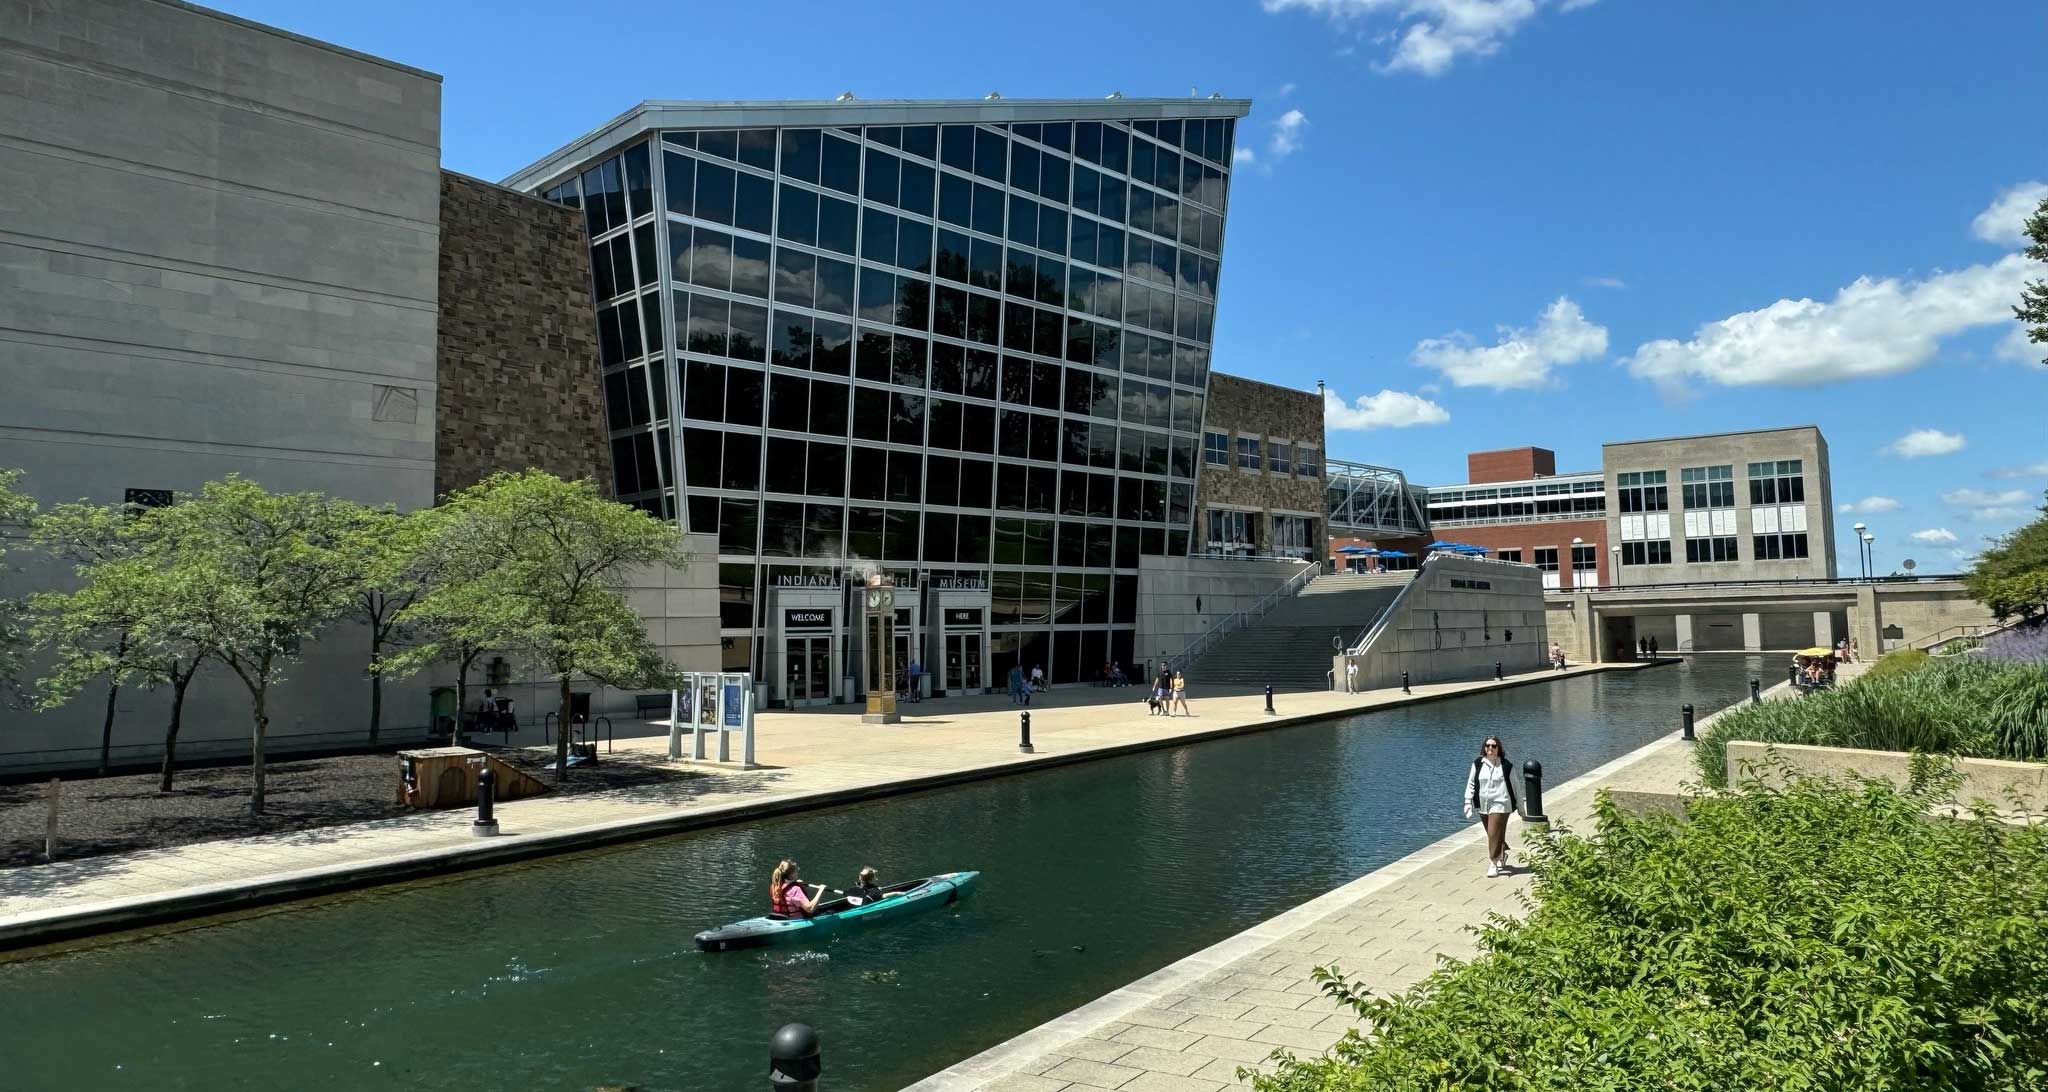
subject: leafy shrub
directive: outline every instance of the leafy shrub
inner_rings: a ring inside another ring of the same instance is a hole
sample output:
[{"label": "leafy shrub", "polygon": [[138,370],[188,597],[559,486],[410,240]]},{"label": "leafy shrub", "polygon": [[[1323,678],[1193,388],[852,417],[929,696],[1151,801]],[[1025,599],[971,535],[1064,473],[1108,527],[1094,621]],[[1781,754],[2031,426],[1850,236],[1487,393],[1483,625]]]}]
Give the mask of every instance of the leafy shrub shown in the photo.
[{"label": "leafy shrub", "polygon": [[1870,666],[1863,678],[1881,678],[1912,673],[1926,667],[1931,659],[1928,652],[1915,648],[1899,648],[1886,653]]},{"label": "leafy shrub", "polygon": [[1317,970],[1327,992],[1350,1005],[1373,1029],[1368,1038],[1351,1033],[1320,1059],[1284,1059],[1277,1072],[1252,1078],[1260,1092],[1363,1092],[1367,1090],[1471,1090],[1475,1092],[1620,1092],[1647,1089],[1959,1090],[2009,1092],[2042,1088],[2048,1072],[2048,827],[2009,828],[1982,814],[1955,821],[1922,818],[1937,794],[1903,792],[1888,785],[1805,780],[1779,791],[1755,786],[1688,804],[1689,819],[1624,816],[1602,794],[1593,839],[1568,835],[1529,847],[1536,876],[1529,913],[1520,922],[1497,918],[1481,930],[1479,956],[1469,963],[1448,962],[1415,988],[1389,998],[1368,997],[1333,968]]},{"label": "leafy shrub", "polygon": [[1693,756],[1707,783],[1718,788],[1727,784],[1726,745],[1729,740],[1803,744],[1978,757],[2048,759],[2048,663],[2024,664],[1973,656],[1935,659],[1922,656],[1923,669],[1879,675],[1876,669],[1848,685],[1790,700],[1740,706],[1718,716],[1709,725]]}]

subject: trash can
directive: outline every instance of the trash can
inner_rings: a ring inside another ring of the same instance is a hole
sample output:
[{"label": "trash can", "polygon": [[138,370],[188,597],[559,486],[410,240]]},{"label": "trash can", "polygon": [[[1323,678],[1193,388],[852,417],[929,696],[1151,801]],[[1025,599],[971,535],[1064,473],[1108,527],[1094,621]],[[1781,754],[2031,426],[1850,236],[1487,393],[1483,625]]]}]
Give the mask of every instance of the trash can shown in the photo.
[{"label": "trash can", "polygon": [[430,720],[432,734],[439,736],[452,736],[457,721],[458,711],[457,690],[452,687],[434,687],[430,692]]}]

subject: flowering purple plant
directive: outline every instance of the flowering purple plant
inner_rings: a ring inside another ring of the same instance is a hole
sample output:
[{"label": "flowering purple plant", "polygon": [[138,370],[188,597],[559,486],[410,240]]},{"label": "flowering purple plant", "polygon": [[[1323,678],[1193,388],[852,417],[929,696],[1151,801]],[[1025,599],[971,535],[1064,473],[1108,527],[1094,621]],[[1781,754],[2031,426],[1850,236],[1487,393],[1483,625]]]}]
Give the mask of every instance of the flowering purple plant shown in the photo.
[{"label": "flowering purple plant", "polygon": [[2036,619],[1986,637],[1982,644],[1982,655],[1997,659],[2025,663],[2048,662],[2048,624]]}]

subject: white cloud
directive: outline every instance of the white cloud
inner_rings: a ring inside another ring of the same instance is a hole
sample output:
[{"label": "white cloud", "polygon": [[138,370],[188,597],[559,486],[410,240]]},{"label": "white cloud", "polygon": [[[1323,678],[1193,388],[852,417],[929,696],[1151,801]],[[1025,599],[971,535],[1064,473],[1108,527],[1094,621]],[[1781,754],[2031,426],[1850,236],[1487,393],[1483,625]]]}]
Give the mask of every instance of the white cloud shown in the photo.
[{"label": "white cloud", "polygon": [[1930,545],[1952,543],[1959,541],[1958,536],[1946,528],[1930,528],[1911,533],[1908,537],[1913,542]]},{"label": "white cloud", "polygon": [[1607,328],[1587,321],[1577,304],[1562,296],[1543,311],[1534,329],[1499,327],[1500,339],[1492,346],[1477,346],[1469,335],[1459,332],[1418,342],[1411,356],[1418,363],[1441,371],[1454,385],[1507,389],[1539,387],[1550,381],[1552,368],[1599,356],[1608,350]]},{"label": "white cloud", "polygon": [[1980,508],[1988,506],[2011,506],[2024,502],[2030,495],[2027,491],[2019,489],[1992,492],[1969,488],[1960,488],[1942,493],[1940,498],[1950,505],[1967,508]]},{"label": "white cloud", "polygon": [[2005,480],[2027,478],[2048,478],[2048,460],[2031,464],[2017,465],[1995,468],[1987,472],[1986,476],[1995,480]]},{"label": "white cloud", "polygon": [[1262,155],[1248,144],[1237,147],[1233,154],[1233,165],[1238,166],[1253,166],[1269,173],[1274,164],[1291,156],[1301,148],[1310,121],[1300,109],[1290,109],[1273,121]]},{"label": "white cloud", "polygon": [[1987,491],[1970,488],[1961,488],[1941,493],[1941,500],[1965,511],[1970,519],[1981,522],[1992,522],[2017,518],[2028,514],[2031,510],[2024,505],[2035,495],[2024,489]]},{"label": "white cloud", "polygon": [[1873,495],[1858,501],[1839,505],[1839,512],[1862,514],[1874,514],[1894,511],[1900,508],[1900,502],[1893,498],[1879,495]]},{"label": "white cloud", "polygon": [[1587,286],[1619,290],[1627,288],[1626,284],[1621,278],[1606,276],[1589,276],[1582,279]]},{"label": "white cloud", "polygon": [[1989,522],[2010,519],[2021,516],[2027,513],[2027,509],[2008,506],[1990,506],[1971,510],[1968,515],[1974,520],[1982,522]]},{"label": "white cloud", "polygon": [[1377,394],[1359,397],[1349,404],[1333,390],[1326,390],[1324,395],[1325,428],[1335,430],[1366,430],[1380,428],[1396,428],[1447,423],[1450,419],[1449,413],[1437,403],[1410,393],[1384,389]]},{"label": "white cloud", "polygon": [[1993,356],[2019,363],[2030,364],[2040,361],[2048,362],[2048,348],[2029,340],[2027,326],[2016,323],[1993,348]]},{"label": "white cloud", "polygon": [[1565,13],[1589,6],[1594,0],[1262,0],[1262,5],[1269,14],[1298,10],[1325,18],[1341,30],[1369,37],[1376,43],[1393,43],[1389,56],[1374,66],[1382,73],[1414,72],[1431,77],[1443,75],[1461,58],[1491,56],[1546,6]]},{"label": "white cloud", "polygon": [[1634,375],[1673,387],[1704,381],[1725,386],[1806,385],[1908,372],[1929,362],[1939,349],[1941,339],[1976,327],[2011,321],[2011,307],[2031,271],[2025,258],[2015,253],[1995,262],[1931,275],[1921,280],[1861,277],[1837,292],[1832,300],[1788,299],[1699,326],[1689,340],[1662,339],[1645,343],[1623,361]]},{"label": "white cloud", "polygon": [[1914,458],[1950,454],[1966,446],[1967,440],[1961,433],[1947,433],[1933,428],[1920,428],[1909,431],[1884,448],[1885,452],[1901,457]]},{"label": "white cloud", "polygon": [[1278,92],[1278,97],[1285,98],[1289,96],[1297,89],[1297,84],[1291,81],[1282,84]]},{"label": "white cloud", "polygon": [[2048,197],[2048,181],[2026,181],[2001,191],[1996,199],[1972,220],[1971,233],[1980,240],[1997,244],[2022,245],[2027,241],[2023,229],[2024,223]]},{"label": "white cloud", "polygon": [[1963,569],[1973,568],[1979,557],[1979,551],[1962,548],[1957,548],[1948,551],[1951,558],[1960,564]]}]

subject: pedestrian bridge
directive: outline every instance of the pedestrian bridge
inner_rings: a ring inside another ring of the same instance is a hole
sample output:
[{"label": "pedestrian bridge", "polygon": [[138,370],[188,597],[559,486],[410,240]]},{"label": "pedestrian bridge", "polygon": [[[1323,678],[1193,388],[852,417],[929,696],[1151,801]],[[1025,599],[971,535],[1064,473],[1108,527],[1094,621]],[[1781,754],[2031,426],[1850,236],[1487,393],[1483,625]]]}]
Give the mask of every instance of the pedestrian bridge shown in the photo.
[{"label": "pedestrian bridge", "polygon": [[1363,538],[1423,536],[1429,533],[1422,487],[1408,485],[1401,470],[1332,458],[1326,460],[1327,525],[1330,536]]},{"label": "pedestrian bridge", "polygon": [[1659,652],[1682,653],[1789,651],[1851,638],[1866,659],[1896,647],[1925,645],[1989,628],[1994,620],[1986,607],[1972,599],[1958,574],[1901,577],[1718,582],[1573,588],[1548,591],[1545,604],[1549,632],[1575,660],[1606,662],[1634,658],[1640,641],[1655,639]]}]

